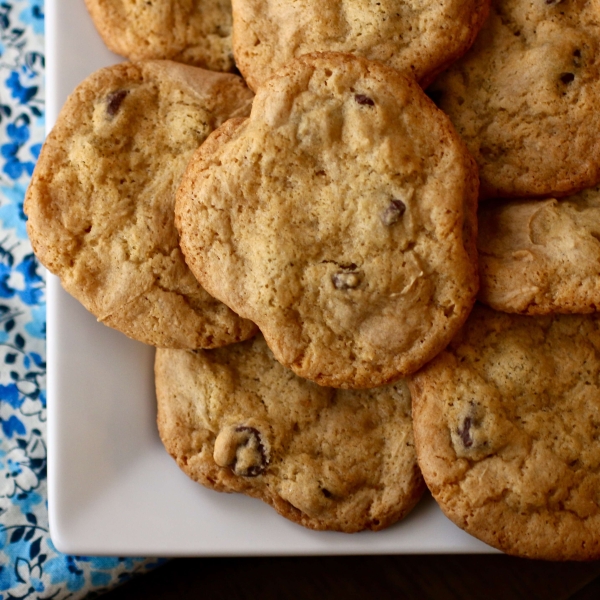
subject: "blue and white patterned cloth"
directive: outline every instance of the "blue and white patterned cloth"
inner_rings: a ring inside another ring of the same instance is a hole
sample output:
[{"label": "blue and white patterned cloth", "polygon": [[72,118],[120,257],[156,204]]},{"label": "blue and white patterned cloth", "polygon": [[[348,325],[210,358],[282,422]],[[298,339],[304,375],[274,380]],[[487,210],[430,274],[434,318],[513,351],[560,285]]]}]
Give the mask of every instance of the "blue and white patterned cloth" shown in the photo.
[{"label": "blue and white patterned cloth", "polygon": [[135,572],[146,570],[158,563],[155,559],[67,556],[54,549],[48,530],[46,465],[45,314],[45,285],[43,273],[33,254],[26,233],[23,205],[24,194],[42,145],[44,134],[44,0],[3,0],[0,4],[0,427],[0,599],[48,599],[81,598],[92,592],[102,592],[127,579]]}]

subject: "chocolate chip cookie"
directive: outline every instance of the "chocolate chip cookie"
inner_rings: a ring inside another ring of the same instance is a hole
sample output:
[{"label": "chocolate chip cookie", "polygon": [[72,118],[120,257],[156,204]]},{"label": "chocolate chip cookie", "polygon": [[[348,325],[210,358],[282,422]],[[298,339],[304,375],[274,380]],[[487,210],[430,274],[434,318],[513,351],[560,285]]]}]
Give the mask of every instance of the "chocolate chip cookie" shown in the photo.
[{"label": "chocolate chip cookie", "polygon": [[497,310],[527,314],[570,313],[585,313],[597,311],[600,307],[600,188],[595,187],[564,199],[526,200],[498,203],[487,203],[480,208],[478,246],[481,283],[479,299]]},{"label": "chocolate chip cookie", "polygon": [[256,89],[272,74],[295,57],[314,52],[334,51],[351,53],[383,62],[425,83],[464,53],[473,42],[489,11],[489,0],[443,0],[439,1],[383,0],[376,2],[365,0],[342,0],[335,2],[321,2],[317,0],[303,0],[299,2],[286,2],[279,0],[233,0],[233,43],[236,62],[251,88]]},{"label": "chocolate chip cookie", "polygon": [[409,381],[413,399],[414,429],[418,460],[428,487],[447,516],[469,533],[507,553],[533,558],[556,560],[584,560],[600,558],[600,315],[562,315],[533,317],[501,313],[476,305],[464,328],[448,347]]},{"label": "chocolate chip cookie", "polygon": [[473,304],[478,284],[476,268],[476,214],[477,174],[474,163],[445,115],[435,107],[414,81],[383,65],[353,56],[332,53],[307,55],[288,65],[257,92],[250,119],[231,120],[213,134],[191,160],[178,193],[175,215],[183,250],[191,270],[210,293],[259,326],[276,358],[301,376],[327,386],[349,388],[372,387],[389,383],[419,368],[444,347],[464,321]]},{"label": "chocolate chip cookie", "polygon": [[321,387],[298,377],[275,361],[261,335],[252,340],[211,351],[157,350],[155,365],[159,431],[166,448],[186,475],[210,488],[227,492],[239,492],[261,499],[274,507],[284,517],[310,528],[354,532],[366,529],[379,530],[404,517],[418,501],[424,487],[416,462],[410,412],[410,396],[405,382],[373,390],[343,391]]},{"label": "chocolate chip cookie", "polygon": [[214,347],[248,338],[257,330],[253,324],[240,318],[202,289],[186,266],[180,250],[174,222],[175,191],[188,160],[207,135],[230,116],[248,113],[253,95],[238,76],[215,73],[166,61],[151,61],[134,64],[123,64],[100,70],[83,82],[68,99],[42,150],[25,201],[28,232],[36,255],[49,270],[59,276],[64,287],[102,322],[138,340],[157,346],[187,348]]},{"label": "chocolate chip cookie", "polygon": [[110,50],[131,60],[166,59],[218,71],[230,71],[235,67],[231,44],[232,18],[230,0],[162,0],[158,2],[127,0],[86,0],[86,4],[95,25],[103,40]]},{"label": "chocolate chip cookie", "polygon": [[484,197],[536,197],[570,195],[600,182],[600,114],[597,108],[600,97],[600,26],[597,3],[584,0],[534,0],[528,3],[517,0],[493,0],[491,13],[471,50],[436,81],[431,90],[439,105],[451,118],[479,165],[482,191]]}]

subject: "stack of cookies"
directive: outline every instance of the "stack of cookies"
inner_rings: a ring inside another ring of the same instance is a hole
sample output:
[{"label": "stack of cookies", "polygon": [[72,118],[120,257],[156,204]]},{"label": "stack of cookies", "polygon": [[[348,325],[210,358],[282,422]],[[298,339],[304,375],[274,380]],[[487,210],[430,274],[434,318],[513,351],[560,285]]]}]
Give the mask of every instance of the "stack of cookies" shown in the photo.
[{"label": "stack of cookies", "polygon": [[430,490],[446,514],[461,527],[494,546],[514,554],[555,560],[600,558],[600,500],[598,483],[600,391],[600,343],[597,312],[600,306],[599,180],[600,173],[597,101],[600,84],[597,48],[600,42],[599,7],[593,2],[495,0],[489,17],[471,51],[442,74],[430,89],[431,96],[452,120],[478,164],[481,179],[478,247],[481,287],[478,300],[492,308],[476,307],[465,326],[446,349],[412,378],[413,414],[419,463]]},{"label": "stack of cookies", "polygon": [[[283,3],[277,0],[233,0],[233,10],[224,0],[167,1],[144,4],[115,0],[87,0],[90,12],[108,47],[134,61],[96,72],[72,93],[43,149],[25,200],[29,234],[38,259],[102,322],[157,348],[155,368],[159,432],[167,450],[190,477],[218,491],[241,492],[264,500],[284,516],[307,527],[351,532],[388,527],[411,511],[427,485],[445,513],[464,530],[509,553],[548,559],[587,559],[600,556],[600,445],[600,322],[595,314],[600,299],[600,164],[593,107],[600,84],[595,48],[600,42],[596,5],[582,0],[532,3],[514,1],[454,0],[416,3],[406,0]],[[228,72],[237,66],[245,79]]]}]

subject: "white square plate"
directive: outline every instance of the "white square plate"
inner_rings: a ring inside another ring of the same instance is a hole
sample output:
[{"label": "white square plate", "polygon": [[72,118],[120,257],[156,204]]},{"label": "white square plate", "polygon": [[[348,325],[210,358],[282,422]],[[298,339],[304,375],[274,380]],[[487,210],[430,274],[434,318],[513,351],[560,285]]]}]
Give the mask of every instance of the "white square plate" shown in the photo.
[{"label": "white square plate", "polygon": [[[163,449],[156,430],[153,372],[154,350],[97,323],[94,317],[63,291],[56,277],[48,275],[48,355],[49,509],[52,540],[60,551],[80,555],[146,555],[151,556],[220,555],[395,554],[404,553],[480,553],[494,550],[462,531],[444,517],[431,498],[425,498],[407,519],[384,531],[355,534],[310,531],[280,517],[265,503],[239,495],[226,495],[207,490],[187,478]],[[47,122],[50,129],[68,94],[88,75],[99,68],[122,60],[106,49],[87,14],[83,0],[47,0],[46,5],[47,71]]]}]

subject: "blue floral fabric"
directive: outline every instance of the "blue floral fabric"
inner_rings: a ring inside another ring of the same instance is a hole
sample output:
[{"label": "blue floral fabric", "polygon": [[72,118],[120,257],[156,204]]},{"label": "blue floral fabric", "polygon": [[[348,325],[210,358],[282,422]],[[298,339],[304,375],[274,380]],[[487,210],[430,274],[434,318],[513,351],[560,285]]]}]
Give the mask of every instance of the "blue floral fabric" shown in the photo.
[{"label": "blue floral fabric", "polygon": [[104,591],[127,579],[135,572],[150,568],[156,563],[156,559],[68,556],[57,551],[50,538],[48,528],[46,474],[46,438],[45,288],[43,272],[33,255],[26,233],[23,205],[25,191],[41,148],[44,134],[44,56],[43,49],[44,15],[43,0],[0,0],[0,428],[0,599],[75,599]]}]

